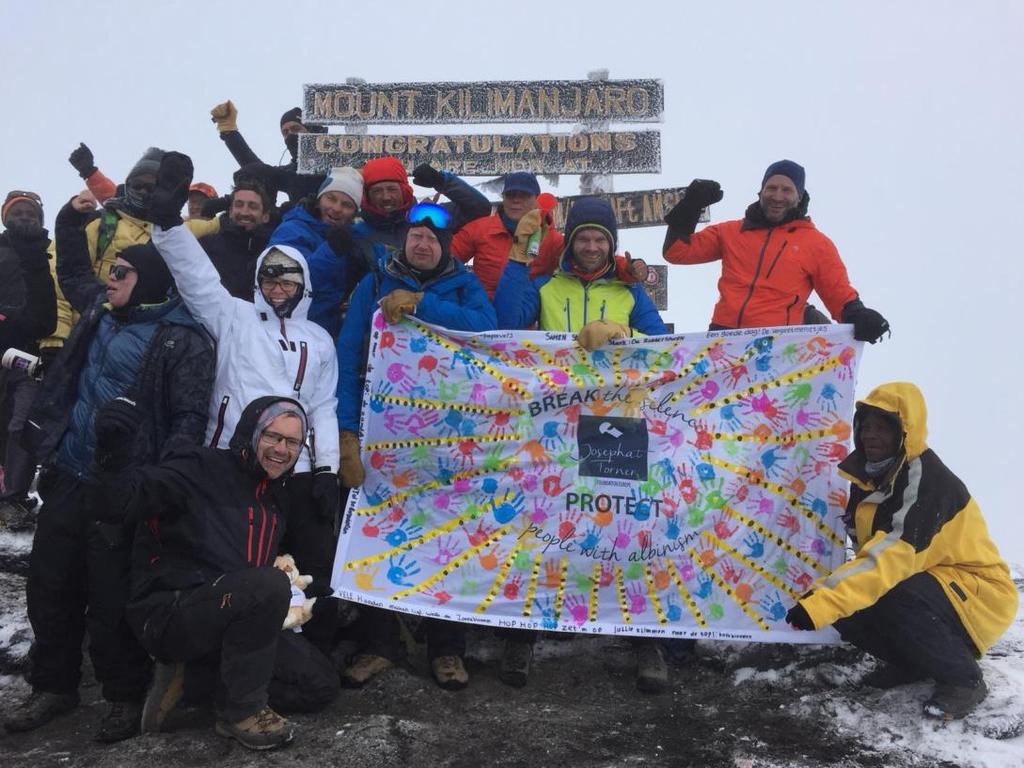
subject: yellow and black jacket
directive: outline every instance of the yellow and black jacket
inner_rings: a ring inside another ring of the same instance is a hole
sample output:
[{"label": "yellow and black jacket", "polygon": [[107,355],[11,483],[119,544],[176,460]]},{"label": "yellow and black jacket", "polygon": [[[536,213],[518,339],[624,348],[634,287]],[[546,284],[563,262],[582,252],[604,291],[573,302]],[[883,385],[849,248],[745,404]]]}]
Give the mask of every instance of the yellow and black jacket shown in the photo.
[{"label": "yellow and black jacket", "polygon": [[898,416],[904,433],[904,451],[896,468],[877,483],[865,472],[863,452],[855,433],[855,450],[839,467],[841,474],[852,482],[846,517],[857,552],[854,558],[817,583],[812,592],[800,601],[817,629],[870,606],[900,582],[923,571],[933,576],[941,585],[978,650],[983,654],[1007,629],[1017,613],[1018,594],[1007,567],[991,539],[979,507],[965,486],[926,445],[926,406],[922,395],[914,384],[899,382],[876,387],[857,407],[869,406]]}]

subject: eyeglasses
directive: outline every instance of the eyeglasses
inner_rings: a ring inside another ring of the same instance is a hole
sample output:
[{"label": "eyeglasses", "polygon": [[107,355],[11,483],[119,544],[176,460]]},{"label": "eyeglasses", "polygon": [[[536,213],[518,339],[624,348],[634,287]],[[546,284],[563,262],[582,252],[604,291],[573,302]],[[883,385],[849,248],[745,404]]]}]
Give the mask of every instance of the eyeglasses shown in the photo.
[{"label": "eyeglasses", "polygon": [[296,282],[278,279],[273,279],[261,276],[260,281],[260,286],[264,291],[269,292],[278,289],[291,296],[295,294],[300,286]]},{"label": "eyeglasses", "polygon": [[116,264],[112,264],[109,268],[109,276],[116,281],[124,280],[129,273],[137,273],[138,270],[134,267]]},{"label": "eyeglasses", "polygon": [[407,221],[411,224],[431,224],[434,228],[445,230],[450,227],[452,220],[452,215],[447,209],[434,203],[426,202],[422,202],[412,207],[407,214]]},{"label": "eyeglasses", "polygon": [[268,445],[275,446],[279,444],[283,441],[289,451],[297,451],[303,444],[302,440],[295,438],[290,438],[275,432],[269,431],[264,431],[260,437],[260,441]]}]

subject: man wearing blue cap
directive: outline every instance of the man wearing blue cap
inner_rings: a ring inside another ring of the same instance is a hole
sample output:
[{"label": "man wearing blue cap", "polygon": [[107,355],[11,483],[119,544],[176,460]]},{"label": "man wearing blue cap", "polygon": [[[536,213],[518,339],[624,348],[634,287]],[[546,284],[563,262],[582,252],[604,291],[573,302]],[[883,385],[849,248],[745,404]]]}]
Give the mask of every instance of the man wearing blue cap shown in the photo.
[{"label": "man wearing blue cap", "polygon": [[813,289],[821,298],[834,319],[854,325],[855,339],[876,343],[890,328],[883,315],[863,305],[833,242],[815,227],[807,214],[809,196],[805,189],[805,168],[790,160],[779,160],[766,169],[757,201],[748,206],[743,219],[716,224],[694,233],[702,209],[721,200],[724,195],[718,182],[695,179],[687,188],[686,196],[665,216],[668,230],[663,248],[664,259],[672,264],[697,264],[720,260],[724,263],[719,284],[720,295],[710,325],[711,330],[802,324],[807,298]]}]

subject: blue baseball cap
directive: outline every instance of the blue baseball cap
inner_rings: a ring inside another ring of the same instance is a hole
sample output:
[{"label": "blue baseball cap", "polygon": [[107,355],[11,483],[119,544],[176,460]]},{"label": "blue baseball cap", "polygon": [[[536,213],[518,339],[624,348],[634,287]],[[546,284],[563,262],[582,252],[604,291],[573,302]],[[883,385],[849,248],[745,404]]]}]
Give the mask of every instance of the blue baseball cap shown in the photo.
[{"label": "blue baseball cap", "polygon": [[503,194],[509,192],[523,192],[534,195],[540,195],[540,188],[536,176],[532,173],[520,171],[506,174],[503,190]]}]

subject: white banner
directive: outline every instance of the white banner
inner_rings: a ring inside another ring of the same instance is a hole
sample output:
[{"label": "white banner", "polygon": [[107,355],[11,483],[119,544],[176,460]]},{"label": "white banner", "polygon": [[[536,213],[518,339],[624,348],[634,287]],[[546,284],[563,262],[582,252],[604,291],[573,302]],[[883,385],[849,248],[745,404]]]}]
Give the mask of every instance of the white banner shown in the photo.
[{"label": "white banner", "polygon": [[362,441],[366,481],[346,509],[332,580],[338,596],[375,606],[449,620],[514,628],[651,636],[796,642],[830,642],[833,632],[795,632],[783,620],[797,596],[844,560],[846,484],[837,477],[836,464],[847,454],[860,349],[849,326],[802,326],[635,338],[588,353],[569,334],[534,332],[457,333],[407,320],[389,326],[378,313],[374,323],[363,408]]}]

